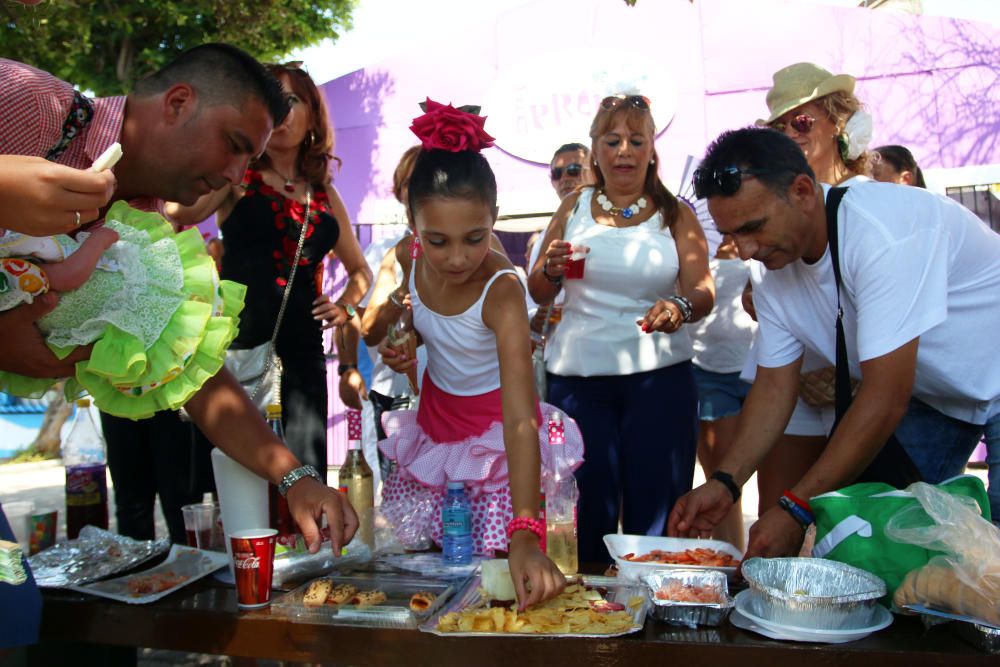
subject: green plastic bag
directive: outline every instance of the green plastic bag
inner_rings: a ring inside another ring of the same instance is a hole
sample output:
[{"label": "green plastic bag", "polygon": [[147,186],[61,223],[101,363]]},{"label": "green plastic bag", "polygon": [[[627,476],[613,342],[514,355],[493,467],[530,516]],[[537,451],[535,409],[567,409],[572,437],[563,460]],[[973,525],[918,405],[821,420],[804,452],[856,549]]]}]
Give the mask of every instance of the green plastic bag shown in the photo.
[{"label": "green plastic bag", "polygon": [[[917,507],[909,511],[923,511],[915,496],[907,490],[902,491],[881,483],[861,483],[812,498],[810,502],[815,518],[817,530],[813,556],[839,561],[868,571],[882,578],[886,583],[889,600],[909,571],[926,565],[930,559],[940,553],[917,545],[900,543],[889,538],[885,532],[885,525],[893,515],[904,509]],[[936,487],[956,496],[968,498],[970,504],[976,503],[984,519],[991,519],[986,489],[979,477],[963,475],[942,482]],[[927,523],[934,522],[927,516]]]}]

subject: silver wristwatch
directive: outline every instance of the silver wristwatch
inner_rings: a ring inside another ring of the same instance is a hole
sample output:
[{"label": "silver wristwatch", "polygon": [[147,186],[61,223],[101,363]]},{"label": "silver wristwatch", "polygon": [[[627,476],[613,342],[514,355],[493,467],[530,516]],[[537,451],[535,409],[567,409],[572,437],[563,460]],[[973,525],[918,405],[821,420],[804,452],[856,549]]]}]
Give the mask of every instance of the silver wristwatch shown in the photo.
[{"label": "silver wristwatch", "polygon": [[278,487],[279,492],[282,496],[286,495],[291,486],[301,479],[307,477],[311,477],[322,484],[326,484],[317,470],[312,465],[304,465],[288,472],[282,479]]}]

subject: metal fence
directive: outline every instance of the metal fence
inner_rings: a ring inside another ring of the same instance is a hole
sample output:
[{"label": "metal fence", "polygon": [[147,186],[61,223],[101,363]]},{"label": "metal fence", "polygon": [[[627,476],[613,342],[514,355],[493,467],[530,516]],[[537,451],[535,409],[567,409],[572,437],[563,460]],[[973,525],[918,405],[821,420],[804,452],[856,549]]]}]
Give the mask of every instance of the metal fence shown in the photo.
[{"label": "metal fence", "polygon": [[952,187],[946,189],[946,195],[954,199],[972,211],[995,231],[1000,232],[1000,183]]}]

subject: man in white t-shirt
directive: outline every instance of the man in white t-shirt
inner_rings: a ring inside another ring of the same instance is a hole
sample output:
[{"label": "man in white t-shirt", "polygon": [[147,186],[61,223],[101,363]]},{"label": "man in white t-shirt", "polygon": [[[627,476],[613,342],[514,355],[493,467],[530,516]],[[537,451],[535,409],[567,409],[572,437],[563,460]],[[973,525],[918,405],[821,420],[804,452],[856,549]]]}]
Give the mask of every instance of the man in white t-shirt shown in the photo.
[{"label": "man in white t-shirt", "polygon": [[[803,528],[811,517],[807,499],[852,483],[868,466],[893,431],[924,478],[932,483],[962,470],[987,420],[1000,412],[1000,358],[984,341],[983,332],[1000,331],[1000,237],[956,201],[919,189],[875,182],[852,184],[841,201],[837,218],[846,345],[851,377],[861,381],[856,396],[817,462],[775,507],[765,512],[751,530],[747,557],[795,554],[802,543]],[[709,533],[785,428],[796,399],[803,353],[810,351],[832,366],[836,361],[836,288],[828,244],[824,188],[818,185],[798,146],[784,135],[760,127],[723,133],[710,148],[694,180],[720,230],[735,237],[741,256],[762,262],[768,270],[753,298],[760,328],[757,375],[742,412],[733,449],[719,467],[723,474],[681,498],[670,515],[669,534],[700,535]]]}]

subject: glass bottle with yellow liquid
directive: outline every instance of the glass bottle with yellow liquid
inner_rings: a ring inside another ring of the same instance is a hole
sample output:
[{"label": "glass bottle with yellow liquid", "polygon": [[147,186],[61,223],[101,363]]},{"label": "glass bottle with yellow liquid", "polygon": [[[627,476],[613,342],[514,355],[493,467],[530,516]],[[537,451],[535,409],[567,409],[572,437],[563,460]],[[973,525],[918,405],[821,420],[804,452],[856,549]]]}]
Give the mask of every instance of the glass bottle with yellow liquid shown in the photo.
[{"label": "glass bottle with yellow liquid", "polygon": [[565,431],[561,413],[554,412],[549,415],[548,426],[548,439],[553,462],[553,472],[547,476],[544,484],[545,498],[546,542],[546,552],[548,556],[565,575],[575,574],[578,570],[577,507],[579,493],[576,481],[565,455]]},{"label": "glass bottle with yellow liquid", "polygon": [[346,459],[339,472],[339,488],[347,497],[359,519],[357,537],[373,551],[375,547],[374,536],[374,490],[372,469],[365,460],[361,447],[361,411],[349,409],[347,413],[349,448]]}]

